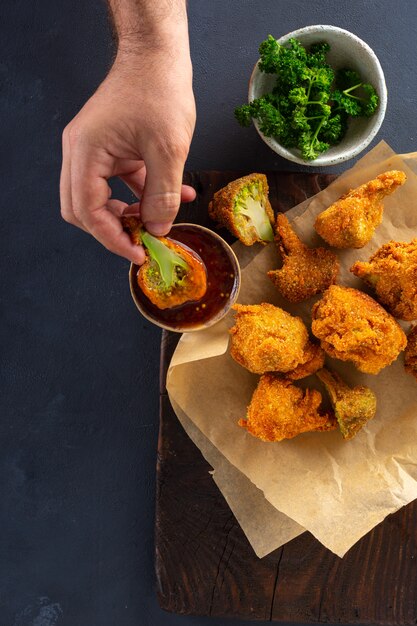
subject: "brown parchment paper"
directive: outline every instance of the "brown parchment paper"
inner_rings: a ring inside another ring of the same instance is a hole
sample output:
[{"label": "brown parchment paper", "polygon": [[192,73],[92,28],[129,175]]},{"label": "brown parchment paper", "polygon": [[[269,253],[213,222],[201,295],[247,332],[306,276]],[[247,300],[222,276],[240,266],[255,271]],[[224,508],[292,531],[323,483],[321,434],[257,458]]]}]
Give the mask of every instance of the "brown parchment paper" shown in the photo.
[{"label": "brown parchment paper", "polygon": [[[195,427],[192,437],[209,461],[208,441],[219,455],[213,457],[214,477],[259,556],[266,554],[306,529],[328,548],[340,556],[384,518],[417,497],[417,382],[403,370],[403,356],[376,376],[361,374],[350,364],[328,358],[328,366],[341,374],[349,384],[366,384],[375,391],[378,401],[377,415],[352,441],[344,441],[338,432],[304,434],[294,439],[276,443],[266,443],[256,439],[236,425],[243,416],[259,378],[235,363],[228,353],[228,327],[234,322],[231,316],[207,331],[182,336],[173,357],[167,379],[167,388],[174,409],[187,430]],[[337,250],[342,265],[338,283],[364,289],[364,284],[347,270],[355,260],[366,260],[380,245],[390,240],[409,241],[417,235],[417,176],[404,160],[382,142],[322,192],[286,213],[300,237],[310,245],[324,245],[313,229],[315,216],[345,192],[389,169],[402,169],[408,176],[406,184],[385,200],[384,218],[370,243],[360,250]],[[311,306],[317,298],[294,306],[283,300],[266,275],[266,270],[280,266],[275,246],[269,245],[260,249],[238,246],[236,250],[243,267],[239,303],[271,302],[301,316],[309,326]],[[259,491],[268,504],[254,524],[253,508],[259,500]],[[302,383],[324,391],[316,377],[311,377]],[[285,516],[280,520],[273,509]]]}]

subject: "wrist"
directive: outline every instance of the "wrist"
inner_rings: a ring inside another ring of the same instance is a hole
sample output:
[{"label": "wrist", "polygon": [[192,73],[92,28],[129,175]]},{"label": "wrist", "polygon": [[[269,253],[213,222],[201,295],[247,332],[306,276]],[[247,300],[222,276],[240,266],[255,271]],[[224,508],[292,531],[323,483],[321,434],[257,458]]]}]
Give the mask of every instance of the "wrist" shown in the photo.
[{"label": "wrist", "polygon": [[158,41],[158,45],[145,43],[138,38],[130,36],[120,40],[117,52],[112,69],[113,72],[130,73],[139,76],[149,76],[150,71],[155,77],[161,74],[165,75],[167,72],[171,72],[173,76],[181,77],[187,81],[192,82],[192,66],[188,41],[188,37],[179,40],[173,34],[168,38],[154,39]]},{"label": "wrist", "polygon": [[138,54],[143,55],[158,49],[173,50],[178,53],[189,49],[186,4],[186,0],[148,0],[108,0],[118,44],[118,52],[122,55],[129,54]]},{"label": "wrist", "polygon": [[177,29],[165,32],[160,30],[151,34],[149,33],[145,36],[141,33],[128,33],[120,35],[118,39],[117,54],[118,58],[138,57],[143,58],[161,55],[166,55],[177,58],[189,58],[190,56],[188,33],[186,28],[181,30]]}]

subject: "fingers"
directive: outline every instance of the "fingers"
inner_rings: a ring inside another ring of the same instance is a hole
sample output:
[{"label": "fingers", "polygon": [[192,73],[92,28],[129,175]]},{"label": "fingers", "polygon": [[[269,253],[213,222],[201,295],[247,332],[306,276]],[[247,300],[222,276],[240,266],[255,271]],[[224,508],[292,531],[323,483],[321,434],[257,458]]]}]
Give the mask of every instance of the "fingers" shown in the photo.
[{"label": "fingers", "polygon": [[194,188],[188,185],[183,184],[181,190],[181,202],[191,202],[195,200],[196,196],[196,192]]},{"label": "fingers", "polygon": [[76,149],[72,152],[71,170],[70,174],[71,180],[71,197],[73,214],[79,223],[110,251],[124,257],[137,264],[143,264],[145,257],[143,248],[135,245],[131,241],[129,236],[123,230],[120,220],[113,211],[120,210],[120,205],[126,206],[125,203],[109,200],[109,188],[106,178],[100,174],[100,168],[94,161],[93,157],[88,150],[81,152]]},{"label": "fingers", "polygon": [[[136,196],[136,197],[141,198],[145,186],[146,174],[146,168],[144,165],[140,169],[120,176],[120,177],[127,185]],[[196,192],[194,188],[188,185],[181,184],[181,202],[193,202],[196,196]]]},{"label": "fingers", "polygon": [[107,205],[109,210],[115,215],[119,218],[123,216],[135,216],[139,217],[140,213],[140,204],[138,203],[128,204],[124,202],[117,200],[110,200]]},{"label": "fingers", "polygon": [[186,157],[186,151],[169,153],[164,150],[158,150],[155,145],[144,156],[147,169],[146,180],[141,203],[141,218],[146,228],[153,234],[159,236],[167,234],[178,211],[181,199],[183,169]]},{"label": "fingers", "polygon": [[71,182],[71,172],[70,149],[68,136],[65,130],[62,137],[62,166],[60,180],[60,190],[61,212],[62,218],[66,221],[86,231],[88,231],[79,220],[74,216],[72,205]]},{"label": "fingers", "polygon": [[143,222],[149,231],[156,235],[168,234],[181,202],[189,202],[195,200],[196,192],[192,187],[182,184],[183,168],[187,151],[168,153],[163,149],[159,151],[152,147],[147,156],[147,169],[142,160],[122,159],[111,157],[107,152],[98,154],[97,149],[92,147],[89,142],[78,141],[67,128],[63,134],[63,161],[60,182],[61,210],[62,217],[68,222],[90,233],[109,250],[137,264],[142,264],[145,258],[144,249],[132,243],[129,236],[123,230],[120,219],[121,215],[126,213],[130,215],[139,213],[139,204],[129,205],[116,200],[109,200],[111,191],[106,179],[118,174],[138,197],[142,197],[140,213]]},{"label": "fingers", "polygon": [[143,163],[141,167],[134,171],[124,174],[120,175],[120,177],[126,184],[134,194],[137,198],[141,198],[143,190],[145,184],[146,174],[146,169]]}]

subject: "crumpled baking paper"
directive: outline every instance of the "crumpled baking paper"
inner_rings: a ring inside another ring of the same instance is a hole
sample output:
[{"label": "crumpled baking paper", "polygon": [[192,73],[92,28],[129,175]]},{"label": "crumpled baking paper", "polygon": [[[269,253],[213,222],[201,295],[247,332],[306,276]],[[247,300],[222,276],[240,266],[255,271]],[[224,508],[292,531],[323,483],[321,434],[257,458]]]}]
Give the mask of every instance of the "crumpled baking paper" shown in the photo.
[{"label": "crumpled baking paper", "polygon": [[[229,328],[233,323],[233,314],[222,321],[205,331],[183,335],[173,356],[167,376],[167,388],[173,408],[188,434],[214,469],[213,477],[242,527],[257,555],[262,557],[306,530],[310,531],[323,545],[341,557],[362,537],[387,516],[417,498],[417,381],[404,371],[403,355],[376,376],[363,374],[351,364],[328,358],[326,366],[336,371],[351,385],[362,384],[369,386],[377,395],[377,414],[354,439],[345,442],[339,432],[306,433],[291,440],[269,443],[258,440],[236,424],[244,416],[253,391],[259,379],[234,362],[228,353]],[[388,240],[408,241],[417,236],[417,169],[415,155],[398,156],[382,142],[325,189],[286,213],[302,241],[310,245],[324,245],[313,229],[315,216],[348,190],[361,184],[390,169],[401,169],[407,173],[407,183],[384,201],[384,218],[370,243],[360,250],[337,250],[341,265],[339,284],[367,290],[362,282],[350,273],[349,269],[356,260],[365,260]],[[267,270],[279,267],[280,261],[275,246],[245,248],[238,243],[234,247],[242,266],[242,284],[238,302],[245,304],[270,302],[302,317],[310,328],[311,308],[320,295],[296,306],[282,298],[266,275]],[[303,386],[315,387],[326,394],[319,380],[313,376],[299,382]],[[410,324],[401,323],[405,330]]]}]

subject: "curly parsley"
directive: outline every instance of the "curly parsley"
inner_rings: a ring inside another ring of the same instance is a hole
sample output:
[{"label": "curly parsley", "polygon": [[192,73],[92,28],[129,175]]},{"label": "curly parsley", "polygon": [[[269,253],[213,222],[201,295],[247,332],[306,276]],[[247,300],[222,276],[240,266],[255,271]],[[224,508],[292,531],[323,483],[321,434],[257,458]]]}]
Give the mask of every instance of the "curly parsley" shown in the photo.
[{"label": "curly parsley", "polygon": [[377,109],[379,100],[376,90],[371,84],[363,82],[357,72],[349,69],[342,69],[335,72],[326,62],[326,54],[330,49],[329,43],[323,42],[314,44],[307,50],[295,39],[290,39],[287,46],[280,45],[275,38],[270,35],[261,44],[259,50],[260,56],[259,69],[263,72],[277,75],[277,80],[272,92],[235,109],[235,117],[242,126],[249,127],[253,118],[257,120],[261,131],[265,136],[274,137],[286,148],[299,148],[304,160],[313,160],[332,146],[340,142],[346,132],[349,117],[370,117]]}]

